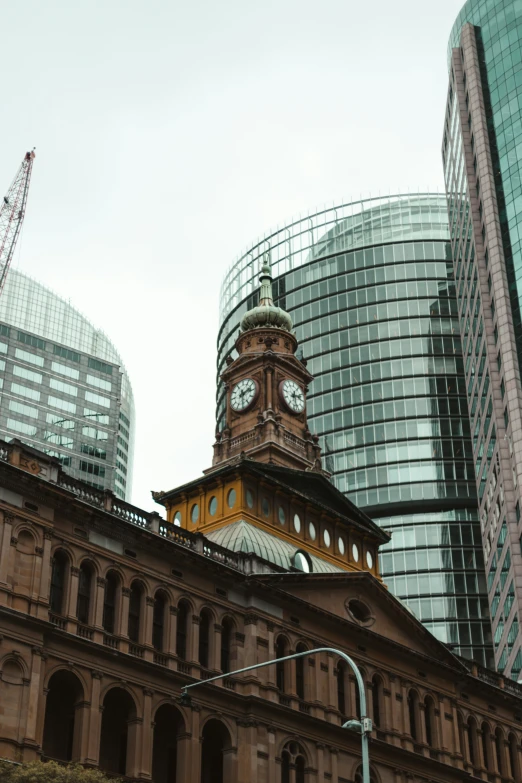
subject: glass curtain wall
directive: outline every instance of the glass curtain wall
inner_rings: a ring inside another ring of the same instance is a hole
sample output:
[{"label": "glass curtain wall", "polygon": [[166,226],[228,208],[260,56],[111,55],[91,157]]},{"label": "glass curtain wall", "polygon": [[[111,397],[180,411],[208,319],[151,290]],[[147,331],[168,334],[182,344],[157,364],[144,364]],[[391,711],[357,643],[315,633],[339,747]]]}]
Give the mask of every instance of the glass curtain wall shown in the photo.
[{"label": "glass curtain wall", "polygon": [[[221,324],[218,340],[218,378],[233,348],[242,314],[256,302],[259,270],[263,253],[271,253],[276,303],[291,314],[300,346],[314,380],[308,392],[309,427],[320,436],[327,467],[339,489],[393,535],[392,542],[382,550],[382,572],[391,589],[410,606],[431,631],[462,654],[491,664],[491,639],[466,396],[445,197],[425,194],[371,200],[341,206],[310,215],[268,236],[242,255],[228,271],[222,287]],[[224,393],[218,379],[217,426],[223,427]]]}]

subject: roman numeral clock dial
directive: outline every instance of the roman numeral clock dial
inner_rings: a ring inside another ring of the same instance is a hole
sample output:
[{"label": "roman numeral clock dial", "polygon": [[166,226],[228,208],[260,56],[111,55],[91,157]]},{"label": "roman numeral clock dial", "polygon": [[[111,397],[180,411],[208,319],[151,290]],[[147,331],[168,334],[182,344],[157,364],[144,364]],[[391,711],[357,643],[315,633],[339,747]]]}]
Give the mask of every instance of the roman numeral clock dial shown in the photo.
[{"label": "roman numeral clock dial", "polygon": [[287,408],[293,413],[297,414],[303,412],[305,407],[305,400],[304,393],[300,386],[293,380],[288,379],[281,382],[280,387],[280,394]]},{"label": "roman numeral clock dial", "polygon": [[254,379],[248,378],[240,381],[233,387],[230,400],[231,408],[236,412],[244,412],[252,406],[257,398],[258,394],[258,384]]}]

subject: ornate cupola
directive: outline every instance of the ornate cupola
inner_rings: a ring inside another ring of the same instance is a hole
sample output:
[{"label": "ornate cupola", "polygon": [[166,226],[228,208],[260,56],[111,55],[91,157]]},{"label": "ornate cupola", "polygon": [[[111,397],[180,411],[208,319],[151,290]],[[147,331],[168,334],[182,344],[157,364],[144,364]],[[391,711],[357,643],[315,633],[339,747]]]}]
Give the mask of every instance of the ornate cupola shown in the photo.
[{"label": "ornate cupola", "polygon": [[222,376],[226,391],[226,424],[222,432],[217,432],[214,447],[213,467],[207,473],[243,455],[258,461],[299,469],[322,471],[318,438],[309,431],[307,423],[306,396],[308,385],[313,379],[303,362],[296,357],[297,342],[289,314],[274,305],[269,258],[265,257],[260,279],[260,303],[244,315],[241,322],[241,331],[235,345],[238,357],[228,365]]}]

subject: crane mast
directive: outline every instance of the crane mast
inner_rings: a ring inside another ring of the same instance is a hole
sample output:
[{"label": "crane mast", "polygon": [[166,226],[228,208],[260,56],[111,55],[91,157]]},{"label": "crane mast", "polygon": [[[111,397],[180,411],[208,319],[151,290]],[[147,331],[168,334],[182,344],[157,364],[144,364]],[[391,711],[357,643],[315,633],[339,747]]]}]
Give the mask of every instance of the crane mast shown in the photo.
[{"label": "crane mast", "polygon": [[34,150],[25,154],[23,161],[7,194],[0,205],[0,294],[1,294],[14,253],[17,240],[20,233],[25,213],[32,168],[35,155]]}]

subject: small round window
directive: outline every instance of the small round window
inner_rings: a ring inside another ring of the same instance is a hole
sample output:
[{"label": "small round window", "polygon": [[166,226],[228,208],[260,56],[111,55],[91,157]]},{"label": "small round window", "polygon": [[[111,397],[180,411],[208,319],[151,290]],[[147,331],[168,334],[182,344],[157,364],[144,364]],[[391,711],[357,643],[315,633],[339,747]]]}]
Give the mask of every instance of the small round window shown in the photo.
[{"label": "small round window", "polygon": [[345,554],[345,546],[344,539],[341,537],[339,537],[338,540],[338,549],[340,554],[343,555]]},{"label": "small round window", "polygon": [[310,521],[308,528],[310,539],[315,542],[316,536],[316,532],[315,525],[311,522]]},{"label": "small round window", "polygon": [[247,488],[246,493],[246,497],[247,505],[251,510],[254,506],[254,496],[251,490]]},{"label": "small round window", "polygon": [[312,569],[310,561],[306,554],[300,551],[295,553],[293,560],[293,564],[295,568],[305,573],[311,573]]},{"label": "small round window", "polygon": [[216,514],[218,506],[218,502],[216,497],[212,496],[209,502],[209,513],[212,517]]},{"label": "small round window", "polygon": [[268,517],[270,513],[270,506],[269,502],[267,498],[263,498],[262,501],[262,509],[264,516]]},{"label": "small round window", "polygon": [[350,599],[347,603],[348,610],[355,620],[364,624],[369,623],[372,619],[372,614],[370,608],[363,602],[357,599]]},{"label": "small round window", "polygon": [[278,516],[280,524],[284,525],[286,521],[286,517],[284,509],[282,506],[279,506],[278,512]]},{"label": "small round window", "polygon": [[330,547],[331,541],[330,533],[326,528],[323,532],[323,540],[324,544],[326,547]]},{"label": "small round window", "polygon": [[357,562],[359,561],[359,551],[358,546],[354,543],[352,546],[352,556],[354,561]]},{"label": "small round window", "polygon": [[235,489],[230,489],[227,496],[227,501],[229,508],[233,508],[235,504],[236,500],[236,493]]},{"label": "small round window", "polygon": [[196,503],[192,506],[191,511],[191,520],[193,524],[196,524],[199,518],[199,507],[197,503]]},{"label": "small round window", "polygon": [[181,516],[181,512],[177,511],[174,516],[174,525],[177,526],[181,526],[182,517]]},{"label": "small round window", "polygon": [[296,533],[300,533],[301,529],[301,521],[299,515],[296,513],[294,516],[293,523]]},{"label": "small round window", "polygon": [[366,554],[366,562],[369,569],[372,569],[373,567],[373,557],[370,551],[367,551]]}]

